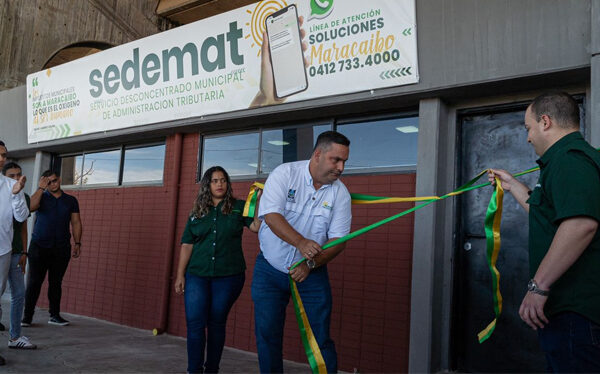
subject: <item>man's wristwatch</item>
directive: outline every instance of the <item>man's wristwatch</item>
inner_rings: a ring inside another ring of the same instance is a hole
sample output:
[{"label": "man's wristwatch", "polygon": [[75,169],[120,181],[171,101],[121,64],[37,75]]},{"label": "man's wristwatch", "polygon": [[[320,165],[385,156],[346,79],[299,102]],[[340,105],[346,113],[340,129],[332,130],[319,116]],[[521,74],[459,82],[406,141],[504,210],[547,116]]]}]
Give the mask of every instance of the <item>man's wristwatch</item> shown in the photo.
[{"label": "man's wristwatch", "polygon": [[310,259],[309,258],[306,262],[307,265],[310,270],[314,269],[316,266],[316,264],[314,260]]},{"label": "man's wristwatch", "polygon": [[528,287],[528,292],[530,292],[543,296],[548,296],[549,294],[549,290],[543,290],[539,288],[535,280],[533,279],[531,279],[528,284],[527,289]]}]

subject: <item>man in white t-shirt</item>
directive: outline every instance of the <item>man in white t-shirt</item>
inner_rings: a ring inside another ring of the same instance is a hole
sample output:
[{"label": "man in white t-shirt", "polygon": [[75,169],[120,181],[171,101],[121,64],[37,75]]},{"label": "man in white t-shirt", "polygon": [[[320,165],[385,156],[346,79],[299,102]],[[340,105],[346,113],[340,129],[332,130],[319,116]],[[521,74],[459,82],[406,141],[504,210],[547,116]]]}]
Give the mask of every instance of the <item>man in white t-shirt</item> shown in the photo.
[{"label": "man in white t-shirt", "polygon": [[[26,180],[24,175],[18,181],[8,178],[0,174],[0,285],[6,283],[5,280],[9,273],[12,255],[13,223],[13,218],[20,222],[25,221],[29,215],[29,210],[27,206],[23,190]],[[0,141],[0,169],[4,164],[7,157],[7,149],[4,142]],[[0,366],[5,364],[4,358],[0,356]],[[4,292],[0,289],[0,295]]]},{"label": "man in white t-shirt", "polygon": [[[290,296],[288,275],[298,283],[298,289],[312,329],[324,359],[328,372],[337,372],[337,358],[334,343],[329,334],[332,303],[331,291],[326,264],[338,255],[345,247],[345,242],[323,251],[321,247],[328,242],[347,235],[350,231],[351,217],[351,198],[347,189],[339,179],[349,155],[350,141],[342,134],[330,130],[319,136],[310,160],[286,163],[279,166],[268,176],[259,209],[259,218],[266,222],[260,227],[259,238],[261,251],[256,260],[252,285],[252,296],[255,306],[255,328],[260,369],[262,373],[283,372],[282,350],[284,321]],[[291,266],[303,258],[308,259],[293,270],[289,270]]]}]

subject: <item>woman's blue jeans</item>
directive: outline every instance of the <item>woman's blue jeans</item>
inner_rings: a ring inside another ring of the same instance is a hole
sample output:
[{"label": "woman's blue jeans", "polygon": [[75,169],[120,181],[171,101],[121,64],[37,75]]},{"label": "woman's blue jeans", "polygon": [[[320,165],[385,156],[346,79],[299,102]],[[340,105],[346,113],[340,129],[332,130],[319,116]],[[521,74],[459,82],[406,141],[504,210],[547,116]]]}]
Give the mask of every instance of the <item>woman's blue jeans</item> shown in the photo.
[{"label": "woman's blue jeans", "polygon": [[[225,341],[227,316],[232,306],[241,293],[245,280],[245,274],[243,273],[237,275],[220,277],[200,277],[186,272],[185,294],[184,292],[187,332],[188,373],[217,373]],[[205,346],[206,348],[206,361],[205,358]]]}]

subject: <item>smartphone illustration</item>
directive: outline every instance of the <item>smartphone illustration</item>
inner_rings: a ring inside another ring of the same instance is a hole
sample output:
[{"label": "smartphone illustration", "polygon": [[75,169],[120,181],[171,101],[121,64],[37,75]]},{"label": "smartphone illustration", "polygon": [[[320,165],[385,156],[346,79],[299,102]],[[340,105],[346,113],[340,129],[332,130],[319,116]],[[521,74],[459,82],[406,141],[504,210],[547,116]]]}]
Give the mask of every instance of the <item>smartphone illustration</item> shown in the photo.
[{"label": "smartphone illustration", "polygon": [[265,21],[269,45],[270,59],[272,67],[275,92],[276,98],[283,98],[308,89],[308,82],[304,62],[296,4],[292,4],[268,16]]}]

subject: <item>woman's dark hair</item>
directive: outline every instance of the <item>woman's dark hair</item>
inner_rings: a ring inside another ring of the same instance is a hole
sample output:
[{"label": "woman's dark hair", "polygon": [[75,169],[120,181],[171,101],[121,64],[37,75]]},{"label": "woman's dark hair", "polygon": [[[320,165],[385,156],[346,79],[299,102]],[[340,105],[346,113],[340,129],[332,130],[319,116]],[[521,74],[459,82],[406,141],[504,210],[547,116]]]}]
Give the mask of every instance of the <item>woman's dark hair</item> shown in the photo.
[{"label": "woman's dark hair", "polygon": [[190,215],[199,218],[205,215],[209,212],[209,208],[214,206],[213,204],[210,186],[212,177],[214,172],[222,172],[227,182],[227,188],[223,201],[222,210],[223,214],[231,214],[235,200],[234,198],[229,175],[221,166],[213,166],[205,171],[200,181],[200,189],[192,210]]}]

